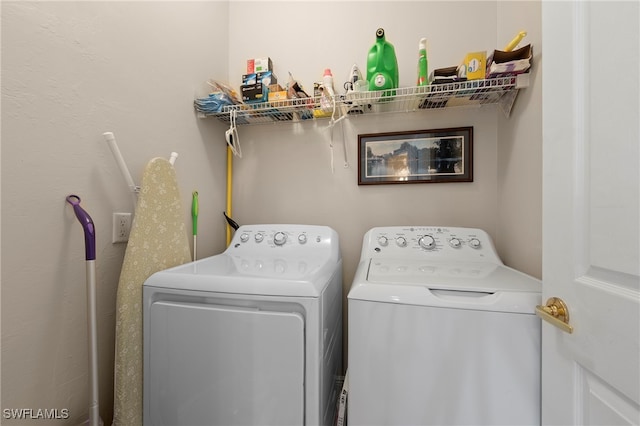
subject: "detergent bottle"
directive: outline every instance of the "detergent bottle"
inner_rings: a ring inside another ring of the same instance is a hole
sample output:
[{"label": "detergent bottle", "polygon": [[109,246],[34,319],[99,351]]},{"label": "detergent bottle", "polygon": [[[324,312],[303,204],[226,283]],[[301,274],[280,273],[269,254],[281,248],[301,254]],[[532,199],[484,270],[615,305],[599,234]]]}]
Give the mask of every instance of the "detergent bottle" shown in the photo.
[{"label": "detergent bottle", "polygon": [[[398,65],[395,50],[392,44],[386,41],[384,29],[379,27],[376,32],[376,41],[369,51],[367,61],[367,79],[370,91],[376,91],[397,88],[399,83]],[[383,97],[392,95],[391,91],[383,93]]]}]

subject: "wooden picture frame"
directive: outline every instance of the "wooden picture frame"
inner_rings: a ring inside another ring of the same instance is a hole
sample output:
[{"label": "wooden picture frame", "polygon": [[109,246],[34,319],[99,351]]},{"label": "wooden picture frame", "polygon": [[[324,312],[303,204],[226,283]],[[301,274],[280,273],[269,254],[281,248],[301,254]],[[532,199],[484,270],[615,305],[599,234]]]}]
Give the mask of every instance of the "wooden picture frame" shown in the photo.
[{"label": "wooden picture frame", "polygon": [[473,126],[441,129],[408,131],[358,135],[358,185],[385,184],[418,183],[473,182]]}]

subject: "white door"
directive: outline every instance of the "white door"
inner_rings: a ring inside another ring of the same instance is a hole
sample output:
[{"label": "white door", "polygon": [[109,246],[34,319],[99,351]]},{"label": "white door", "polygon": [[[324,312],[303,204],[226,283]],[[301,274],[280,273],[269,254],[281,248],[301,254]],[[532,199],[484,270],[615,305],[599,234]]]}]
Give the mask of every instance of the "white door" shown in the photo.
[{"label": "white door", "polygon": [[542,332],[542,423],[562,425],[617,425],[640,424],[640,249],[639,181],[640,101],[640,3],[636,1],[572,1],[560,2],[542,1],[543,63],[543,302],[552,297],[559,297],[567,304],[572,334],[543,321]]}]

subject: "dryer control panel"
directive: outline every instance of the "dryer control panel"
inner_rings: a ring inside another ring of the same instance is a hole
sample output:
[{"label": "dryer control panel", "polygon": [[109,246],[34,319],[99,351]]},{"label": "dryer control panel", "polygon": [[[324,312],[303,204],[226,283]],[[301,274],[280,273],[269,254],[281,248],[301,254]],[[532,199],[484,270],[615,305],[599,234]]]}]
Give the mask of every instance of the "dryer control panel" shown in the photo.
[{"label": "dryer control panel", "polygon": [[489,261],[501,264],[490,237],[485,231],[475,228],[431,226],[397,226],[393,227],[381,227],[373,228],[364,235],[361,259],[372,258],[399,258],[430,259],[463,261]]},{"label": "dryer control panel", "polygon": [[237,229],[229,246],[226,251],[235,255],[241,254],[254,254],[277,253],[281,255],[285,253],[295,256],[307,256],[320,255],[339,256],[339,244],[337,232],[327,226],[284,224],[258,224],[256,225],[244,225]]}]

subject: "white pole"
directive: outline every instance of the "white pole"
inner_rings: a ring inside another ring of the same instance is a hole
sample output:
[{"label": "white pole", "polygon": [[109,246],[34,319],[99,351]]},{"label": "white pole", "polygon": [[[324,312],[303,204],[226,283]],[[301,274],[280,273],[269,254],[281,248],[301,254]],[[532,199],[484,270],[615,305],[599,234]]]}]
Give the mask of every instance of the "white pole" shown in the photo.
[{"label": "white pole", "polygon": [[100,426],[99,405],[98,351],[97,340],[97,323],[96,300],[96,283],[95,260],[87,260],[86,266],[87,284],[87,306],[88,328],[88,338],[90,347],[89,354],[90,393],[89,422],[90,426]]},{"label": "white pole", "polygon": [[135,184],[123,158],[116,142],[114,134],[111,132],[106,132],[102,134],[109,145],[109,146],[122,174],[126,181],[130,189],[133,194],[134,202],[134,208],[137,202],[137,194],[139,191],[139,187],[135,185]]}]

